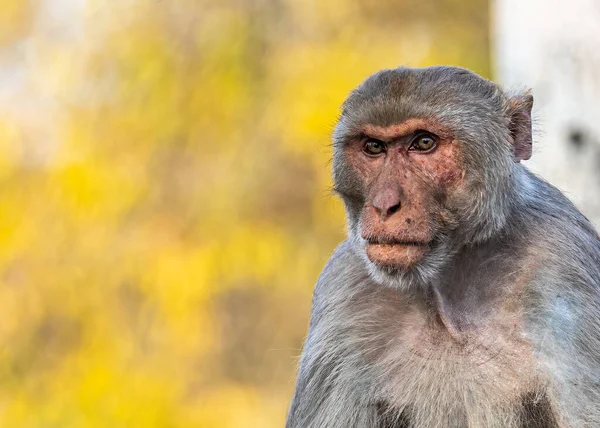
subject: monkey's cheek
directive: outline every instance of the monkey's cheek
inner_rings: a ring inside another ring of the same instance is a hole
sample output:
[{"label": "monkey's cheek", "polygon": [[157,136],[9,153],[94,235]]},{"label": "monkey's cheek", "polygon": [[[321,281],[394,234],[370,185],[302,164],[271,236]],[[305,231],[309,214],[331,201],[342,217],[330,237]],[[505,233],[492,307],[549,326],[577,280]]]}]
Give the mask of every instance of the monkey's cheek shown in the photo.
[{"label": "monkey's cheek", "polygon": [[408,269],[415,266],[425,255],[428,250],[428,245],[411,245],[389,244],[367,244],[366,249],[366,253],[370,261],[377,265],[384,267],[390,267],[402,269]]}]

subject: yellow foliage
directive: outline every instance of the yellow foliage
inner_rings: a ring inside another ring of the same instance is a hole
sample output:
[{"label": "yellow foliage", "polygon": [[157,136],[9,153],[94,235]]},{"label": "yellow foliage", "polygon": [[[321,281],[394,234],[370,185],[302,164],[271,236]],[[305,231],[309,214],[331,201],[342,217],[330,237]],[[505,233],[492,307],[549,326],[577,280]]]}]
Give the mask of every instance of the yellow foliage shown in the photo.
[{"label": "yellow foliage", "polygon": [[[487,73],[487,2],[483,0],[408,0],[404,2],[359,0],[254,2],[230,0],[177,1],[135,0],[120,2],[3,2],[0,8],[0,41],[8,52],[27,52],[2,58],[13,96],[0,98],[0,308],[0,427],[283,427],[307,320],[313,284],[333,248],[344,236],[343,205],[330,193],[330,133],[346,93],[376,69],[401,65],[424,66],[443,60]],[[59,28],[49,25],[61,17]]]}]

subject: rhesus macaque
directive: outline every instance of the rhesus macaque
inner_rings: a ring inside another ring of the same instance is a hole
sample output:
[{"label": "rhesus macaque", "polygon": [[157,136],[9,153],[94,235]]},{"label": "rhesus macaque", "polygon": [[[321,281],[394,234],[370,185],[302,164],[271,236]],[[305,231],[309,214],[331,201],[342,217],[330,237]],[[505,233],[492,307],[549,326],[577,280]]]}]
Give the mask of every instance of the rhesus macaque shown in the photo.
[{"label": "rhesus macaque", "polygon": [[509,95],[495,84],[467,70],[453,67],[435,67],[420,69],[401,68],[377,72],[352,92],[345,102],[334,135],[333,177],[335,191],[342,197],[347,213],[348,239],[336,249],[316,284],[309,330],[301,358],[296,388],[287,419],[287,428],[461,428],[600,427],[600,238],[588,220],[555,188],[526,169],[519,161],[529,159],[532,149],[531,114],[533,99],[529,93]]}]

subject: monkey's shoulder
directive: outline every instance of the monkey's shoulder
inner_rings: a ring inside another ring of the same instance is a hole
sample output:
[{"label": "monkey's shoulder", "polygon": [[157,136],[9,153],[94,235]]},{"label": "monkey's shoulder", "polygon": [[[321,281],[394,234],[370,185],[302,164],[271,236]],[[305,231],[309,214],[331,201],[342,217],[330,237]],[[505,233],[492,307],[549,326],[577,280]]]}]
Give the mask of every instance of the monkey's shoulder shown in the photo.
[{"label": "monkey's shoulder", "polygon": [[313,294],[313,305],[311,319],[311,325],[325,312],[329,312],[334,309],[340,302],[349,301],[348,297],[354,295],[356,291],[360,290],[363,284],[372,282],[366,269],[364,262],[352,247],[350,240],[345,240],[337,247],[323,269],[315,286]]},{"label": "monkey's shoulder", "polygon": [[364,262],[354,249],[350,240],[346,240],[340,243],[334,251],[324,267],[315,286],[315,296],[325,295],[337,291],[340,287],[345,288],[346,284],[359,282],[369,277]]}]

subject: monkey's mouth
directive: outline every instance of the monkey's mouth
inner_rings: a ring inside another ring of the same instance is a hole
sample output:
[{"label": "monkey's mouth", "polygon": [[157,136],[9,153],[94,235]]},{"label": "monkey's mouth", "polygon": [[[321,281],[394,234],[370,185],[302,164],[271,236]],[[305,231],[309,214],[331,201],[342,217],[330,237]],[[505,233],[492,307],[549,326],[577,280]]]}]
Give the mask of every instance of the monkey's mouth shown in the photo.
[{"label": "monkey's mouth", "polygon": [[371,239],[367,239],[367,245],[390,245],[413,246],[428,246],[429,242],[422,241],[402,240],[393,240]]},{"label": "monkey's mouth", "polygon": [[386,239],[376,238],[370,238],[366,240],[366,253],[370,261],[380,266],[392,267],[404,269],[411,268],[423,258],[430,248],[431,242],[427,241]]},{"label": "monkey's mouth", "polygon": [[408,240],[403,240],[386,238],[374,237],[365,238],[367,245],[375,245],[398,246],[413,246],[415,247],[428,246],[432,243],[430,241]]}]

